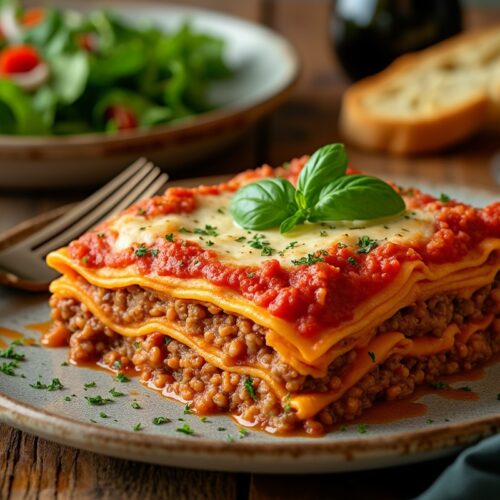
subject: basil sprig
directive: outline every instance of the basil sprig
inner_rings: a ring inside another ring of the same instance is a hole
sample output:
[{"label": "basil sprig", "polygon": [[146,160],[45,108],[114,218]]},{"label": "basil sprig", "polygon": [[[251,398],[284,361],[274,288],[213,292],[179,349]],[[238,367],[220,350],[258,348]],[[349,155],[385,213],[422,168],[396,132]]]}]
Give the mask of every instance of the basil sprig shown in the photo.
[{"label": "basil sprig", "polygon": [[243,228],[253,230],[263,230],[273,227],[280,226],[281,233],[286,233],[305,221],[316,222],[343,220],[368,220],[399,214],[405,209],[404,200],[387,184],[378,178],[362,175],[346,175],[347,157],[343,144],[333,144],[322,147],[311,156],[299,176],[296,190],[288,180],[280,178],[267,179],[251,183],[239,189],[231,201],[230,212],[235,221]]}]

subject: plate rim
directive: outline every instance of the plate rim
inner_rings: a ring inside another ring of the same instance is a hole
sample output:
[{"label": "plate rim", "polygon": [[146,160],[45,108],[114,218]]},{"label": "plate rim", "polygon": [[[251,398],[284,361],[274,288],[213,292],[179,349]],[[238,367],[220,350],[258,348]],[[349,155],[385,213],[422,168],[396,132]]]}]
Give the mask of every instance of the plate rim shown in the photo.
[{"label": "plate rim", "polygon": [[[105,455],[173,466],[178,465],[181,458],[181,466],[198,469],[240,472],[295,473],[335,472],[361,470],[398,465],[403,463],[419,462],[453,453],[476,441],[500,432],[500,415],[479,418],[411,431],[399,431],[388,436],[367,436],[344,439],[340,442],[311,438],[307,441],[287,443],[287,436],[275,442],[229,442],[206,439],[201,437],[179,438],[166,435],[151,434],[107,427],[101,424],[88,423],[54,413],[16,400],[0,392],[0,421],[13,427],[67,446],[71,446]],[[258,463],[263,459],[267,462],[280,459],[280,470],[262,470]],[[312,470],[303,462],[313,460],[318,470]],[[197,462],[209,458],[214,461],[201,465]],[[227,465],[221,466],[221,460]]]},{"label": "plate rim", "polygon": [[[138,129],[131,131],[123,131],[119,134],[111,135],[101,132],[96,132],[73,134],[59,136],[49,135],[27,135],[23,136],[0,134],[0,148],[6,152],[28,147],[42,150],[49,149],[55,146],[68,147],[74,147],[91,145],[98,146],[118,146],[124,143],[133,144],[147,140],[153,141],[166,138],[174,139],[195,136],[209,127],[215,127],[223,125],[227,120],[246,122],[245,117],[251,116],[257,119],[284,102],[297,83],[301,73],[302,61],[294,45],[284,36],[268,27],[246,19],[214,10],[176,4],[166,4],[155,1],[141,2],[141,7],[157,8],[166,11],[179,11],[190,12],[194,15],[207,15],[246,25],[253,29],[257,28],[281,43],[286,50],[286,56],[291,64],[291,71],[289,76],[276,91],[267,96],[246,104],[224,106],[181,121],[177,123],[157,125],[148,129]],[[138,5],[126,2],[122,5],[107,1],[104,6],[112,5],[112,9],[118,12]],[[85,4],[77,1],[80,6]]]}]

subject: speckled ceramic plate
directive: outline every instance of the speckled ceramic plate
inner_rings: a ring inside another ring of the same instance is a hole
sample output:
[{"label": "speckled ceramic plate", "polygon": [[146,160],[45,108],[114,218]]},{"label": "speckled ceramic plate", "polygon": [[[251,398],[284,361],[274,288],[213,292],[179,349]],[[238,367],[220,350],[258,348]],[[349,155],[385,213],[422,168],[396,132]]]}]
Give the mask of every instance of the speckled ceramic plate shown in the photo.
[{"label": "speckled ceramic plate", "polygon": [[[500,363],[484,368],[484,376],[470,381],[452,383],[457,388],[467,385],[478,396],[477,400],[448,400],[438,391],[422,396],[417,403],[427,405],[427,412],[416,411],[413,417],[377,424],[369,412],[365,415],[368,426],[354,425],[319,438],[295,437],[278,437],[256,431],[241,432],[239,426],[228,417],[216,416],[203,420],[192,414],[185,414],[183,406],[145,388],[136,379],[126,383],[115,381],[109,372],[66,366],[67,349],[45,349],[36,345],[22,345],[14,348],[25,355],[12,377],[0,372],[0,420],[21,429],[64,444],[118,457],[191,468],[278,473],[303,473],[357,470],[421,461],[451,453],[482,437],[496,432],[500,425],[500,402],[496,399],[500,389]],[[49,318],[48,295],[35,295],[0,288],[0,326],[19,332],[38,343],[39,332],[30,325],[46,322]],[[477,191],[451,186],[428,187],[435,193],[445,191],[474,204],[482,205],[497,199],[498,195],[492,192]],[[34,389],[31,385],[50,383],[56,377],[65,387],[61,390]],[[91,406],[85,398],[99,395],[112,401],[102,406]],[[153,420],[161,415],[171,421],[162,425],[154,425]],[[178,432],[186,424],[194,431],[193,436]],[[12,341],[12,335],[4,331],[0,336],[6,343]],[[112,388],[125,394],[115,398],[109,393]]]}]

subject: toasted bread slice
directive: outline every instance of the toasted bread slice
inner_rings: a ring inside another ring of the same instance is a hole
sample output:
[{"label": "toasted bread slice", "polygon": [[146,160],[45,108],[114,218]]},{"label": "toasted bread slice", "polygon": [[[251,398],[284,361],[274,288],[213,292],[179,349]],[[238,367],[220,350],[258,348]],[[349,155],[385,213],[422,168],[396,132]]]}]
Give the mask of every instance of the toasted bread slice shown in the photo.
[{"label": "toasted bread slice", "polygon": [[401,154],[429,152],[445,148],[470,136],[479,130],[495,123],[500,124],[500,24],[490,28],[461,34],[422,51],[400,57],[385,70],[380,73],[352,85],[343,96],[341,115],[341,130],[348,140],[367,148]]}]

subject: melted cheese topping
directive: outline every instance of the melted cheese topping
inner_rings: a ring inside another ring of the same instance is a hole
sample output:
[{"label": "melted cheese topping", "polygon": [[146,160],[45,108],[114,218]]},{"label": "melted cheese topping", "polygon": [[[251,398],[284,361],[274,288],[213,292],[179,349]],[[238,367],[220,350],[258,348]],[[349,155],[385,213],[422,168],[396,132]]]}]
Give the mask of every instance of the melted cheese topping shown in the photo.
[{"label": "melted cheese topping", "polygon": [[192,214],[175,214],[153,218],[145,222],[144,218],[133,214],[122,215],[111,224],[110,228],[119,234],[114,249],[118,251],[131,247],[135,244],[152,245],[157,238],[163,238],[166,234],[173,233],[175,237],[195,242],[216,252],[220,260],[225,263],[244,265],[258,265],[270,256],[278,260],[284,265],[290,265],[292,261],[338,244],[355,245],[361,237],[367,236],[381,244],[390,242],[411,246],[430,238],[434,232],[434,219],[431,213],[420,210],[412,210],[394,218],[374,221],[356,221],[315,224],[306,223],[295,227],[293,231],[282,235],[277,228],[260,231],[248,231],[236,225],[229,213],[229,206],[233,193],[224,193],[217,195],[197,195],[197,208]]}]

